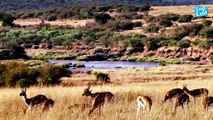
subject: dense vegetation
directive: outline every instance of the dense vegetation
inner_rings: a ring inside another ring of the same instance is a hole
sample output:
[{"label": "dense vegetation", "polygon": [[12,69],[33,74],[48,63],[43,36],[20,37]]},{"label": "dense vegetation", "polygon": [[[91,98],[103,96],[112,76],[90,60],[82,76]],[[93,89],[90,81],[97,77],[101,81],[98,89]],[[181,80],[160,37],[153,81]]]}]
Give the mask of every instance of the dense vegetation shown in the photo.
[{"label": "dense vegetation", "polygon": [[[12,48],[16,51],[22,51],[21,47],[26,48],[31,48],[36,49],[41,48],[50,49],[59,47],[72,50],[73,52],[60,55],[49,53],[45,55],[32,56],[37,59],[66,59],[89,60],[127,60],[120,57],[131,56],[144,51],[145,49],[149,51],[155,51],[163,47],[167,48],[170,47],[175,47],[183,49],[196,46],[200,48],[209,49],[211,48],[213,44],[211,39],[213,31],[212,21],[208,20],[204,20],[200,23],[193,22],[194,19],[192,15],[184,15],[169,13],[153,16],[148,14],[152,8],[148,5],[138,6],[116,5],[90,5],[86,7],[83,5],[76,5],[64,8],[60,7],[54,8],[50,8],[39,10],[20,11],[10,12],[10,13],[17,18],[39,18],[53,21],[59,19],[94,19],[94,22],[87,22],[85,26],[80,26],[76,27],[72,26],[52,26],[49,24],[44,23],[36,26],[28,26],[2,27],[0,30],[0,42],[1,48],[11,49]],[[141,29],[142,33],[128,34],[122,34],[126,31],[131,30],[135,30],[137,29]],[[111,48],[118,49],[115,53]],[[83,52],[86,48],[89,52]],[[197,40],[192,41],[190,39],[192,38]],[[97,46],[103,49],[96,48]],[[75,52],[80,50],[82,52]],[[112,54],[116,53],[116,55]]]},{"label": "dense vegetation", "polygon": [[67,69],[60,66],[51,65],[47,63],[39,62],[34,61],[36,62],[31,61],[27,62],[17,61],[6,61],[0,63],[0,87],[14,87],[12,86],[28,87],[34,85],[55,85],[60,83],[60,79],[61,77],[70,76],[70,71],[67,70]]}]

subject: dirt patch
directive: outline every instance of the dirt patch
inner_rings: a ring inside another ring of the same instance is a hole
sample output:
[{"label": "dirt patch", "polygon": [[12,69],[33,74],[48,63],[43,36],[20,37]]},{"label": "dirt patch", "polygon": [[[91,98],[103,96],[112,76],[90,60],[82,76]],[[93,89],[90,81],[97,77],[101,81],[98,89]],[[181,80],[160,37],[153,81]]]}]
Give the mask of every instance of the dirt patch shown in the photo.
[{"label": "dirt patch", "polygon": [[[44,23],[49,24],[53,26],[72,26],[76,27],[81,26],[85,26],[87,22],[91,22],[95,21],[92,19],[78,20],[63,19],[61,19],[63,20],[49,21],[44,21]],[[41,19],[36,19],[37,18],[33,19],[18,19],[13,22],[16,24],[22,26],[29,26],[38,25],[42,23]]]}]

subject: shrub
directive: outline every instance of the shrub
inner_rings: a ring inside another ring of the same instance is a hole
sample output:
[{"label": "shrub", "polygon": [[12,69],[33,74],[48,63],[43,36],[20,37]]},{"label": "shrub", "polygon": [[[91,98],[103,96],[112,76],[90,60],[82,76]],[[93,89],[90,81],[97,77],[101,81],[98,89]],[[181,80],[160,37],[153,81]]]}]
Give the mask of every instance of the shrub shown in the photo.
[{"label": "shrub", "polygon": [[144,20],[148,23],[153,22],[153,20],[156,18],[154,16],[148,15],[149,16],[144,16]]},{"label": "shrub", "polygon": [[160,27],[156,26],[158,25],[152,24],[146,27],[145,28],[145,32],[152,33],[157,33],[159,31]]},{"label": "shrub", "polygon": [[192,15],[181,15],[178,20],[178,22],[182,23],[185,22],[191,22],[191,21],[193,17]]},{"label": "shrub", "polygon": [[[13,86],[27,87],[40,84],[41,85],[53,85],[59,83],[60,83],[60,78],[64,76],[69,76],[70,74],[70,70],[69,72],[66,68],[59,66],[55,66],[51,65],[41,66],[40,65],[35,67],[31,66],[33,64],[28,64],[23,62],[17,61],[19,62],[9,61],[5,61],[7,62],[0,63],[0,86],[15,87]],[[38,77],[41,80],[39,81],[38,82]]]},{"label": "shrub", "polygon": [[18,45],[16,44],[18,43],[14,43],[10,42],[11,43],[4,44],[6,45],[5,48],[12,50],[15,52],[25,53],[24,48]]},{"label": "shrub", "polygon": [[180,15],[179,14],[167,13],[165,16],[167,17],[165,19],[169,20],[176,21],[179,19]]},{"label": "shrub", "polygon": [[4,70],[5,71],[0,73],[1,83],[0,81],[1,86],[5,86],[10,87],[16,86],[25,87],[37,84],[37,78],[39,75],[39,74],[38,70],[34,68],[30,68],[26,65],[22,63],[14,62],[7,62],[6,64],[2,65],[1,66],[1,70],[4,69]]},{"label": "shrub", "polygon": [[159,21],[159,24],[164,27],[169,27],[173,25],[174,24],[170,21],[172,20],[163,19]]},{"label": "shrub", "polygon": [[122,21],[119,25],[119,29],[124,30],[132,30],[133,28],[133,23],[130,21]]},{"label": "shrub", "polygon": [[100,81],[105,83],[109,83],[110,82],[110,78],[108,74],[102,73],[98,73],[96,74],[95,74],[97,82],[98,81]]},{"label": "shrub", "polygon": [[151,7],[152,6],[146,5],[144,5],[140,7],[139,11],[141,12],[145,11],[149,11]]},{"label": "shrub", "polygon": [[145,45],[147,46],[148,50],[155,50],[159,48],[160,47],[158,43],[159,43],[159,40],[154,38],[147,38],[149,39],[145,40]]},{"label": "shrub", "polygon": [[179,27],[174,29],[173,39],[178,40],[180,40],[186,36],[190,35],[189,34],[189,31],[188,31],[182,27]]},{"label": "shrub", "polygon": [[112,18],[109,14],[103,13],[99,14],[96,14],[95,17],[95,21],[98,23],[102,24],[106,24],[108,20],[110,20]]},{"label": "shrub", "polygon": [[60,66],[46,66],[40,69],[40,73],[39,80],[40,78],[39,84],[44,85],[55,85],[60,83],[61,82],[60,79],[62,77],[66,77],[70,76],[71,72],[65,68],[64,68]]},{"label": "shrub", "polygon": [[206,38],[213,38],[213,27],[209,26],[210,27],[205,27],[200,31],[200,35]]},{"label": "shrub", "polygon": [[211,26],[212,22],[211,20],[205,20],[201,23],[205,26]]},{"label": "shrub", "polygon": [[191,41],[187,39],[182,39],[184,40],[180,40],[178,46],[178,47],[182,48],[186,48],[190,47]]},{"label": "shrub", "polygon": [[129,42],[129,46],[130,46],[138,50],[144,50],[144,45],[141,40],[135,39],[130,39]]},{"label": "shrub", "polygon": [[133,27],[142,27],[142,23],[140,22],[133,22]]},{"label": "shrub", "polygon": [[86,66],[82,63],[76,63],[72,65],[74,66],[72,67],[80,68],[84,68]]},{"label": "shrub", "polygon": [[111,24],[106,25],[109,26],[107,27],[112,26],[111,29],[116,31],[125,30],[132,30],[133,28],[133,23],[130,21],[122,21],[118,22],[111,22]]},{"label": "shrub", "polygon": [[55,15],[49,15],[51,16],[47,16],[47,18],[44,18],[49,21],[53,21],[57,20],[57,16]]},{"label": "shrub", "polygon": [[16,18],[9,14],[3,13],[0,12],[0,21],[4,22],[1,24],[4,26],[12,26],[15,24],[13,23]]},{"label": "shrub", "polygon": [[80,61],[87,60],[87,56],[85,55],[80,56],[76,57],[76,60]]}]

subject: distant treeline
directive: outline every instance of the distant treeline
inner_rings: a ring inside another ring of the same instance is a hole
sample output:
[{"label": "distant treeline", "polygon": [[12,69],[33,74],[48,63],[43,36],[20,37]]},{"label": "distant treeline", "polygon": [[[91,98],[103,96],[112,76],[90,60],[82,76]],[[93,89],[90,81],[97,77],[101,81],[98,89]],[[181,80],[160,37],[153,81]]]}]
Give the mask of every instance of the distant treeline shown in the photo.
[{"label": "distant treeline", "polygon": [[[0,3],[0,11],[21,10],[19,9],[40,9],[48,7],[68,6],[71,5],[82,4],[86,5],[93,4],[114,5],[122,4],[125,5],[146,5],[144,4],[151,5],[158,5],[156,6],[163,5],[184,5],[199,4],[199,1],[197,0],[175,0],[1,0]],[[200,2],[205,3],[212,3],[213,1],[211,0],[203,0]]]},{"label": "distant treeline", "polygon": [[[51,8],[36,10],[21,10],[9,12],[11,14],[16,18],[26,19],[29,18],[40,18],[45,19],[51,21],[58,19],[82,19],[93,18],[97,13],[104,12],[111,12],[115,11],[121,13],[132,13],[129,17],[133,16],[136,14],[137,14],[136,12],[141,12],[146,11],[150,9],[150,6],[148,5],[143,5],[138,7],[134,6],[120,5],[105,5],[107,6],[99,5],[92,5],[88,6],[82,5],[72,5],[74,6],[66,7],[59,7]],[[135,11],[135,14],[134,13]]]}]

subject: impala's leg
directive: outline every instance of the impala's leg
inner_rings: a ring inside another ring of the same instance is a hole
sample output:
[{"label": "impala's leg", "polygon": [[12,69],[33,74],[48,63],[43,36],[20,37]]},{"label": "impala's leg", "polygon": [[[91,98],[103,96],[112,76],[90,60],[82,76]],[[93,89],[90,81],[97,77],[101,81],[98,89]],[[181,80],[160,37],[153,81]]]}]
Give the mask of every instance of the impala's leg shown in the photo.
[{"label": "impala's leg", "polygon": [[181,106],[182,106],[182,109],[184,109],[183,103]]},{"label": "impala's leg", "polygon": [[32,107],[33,106],[29,105],[25,113],[27,114],[30,110],[31,112]]},{"label": "impala's leg", "polygon": [[96,109],[96,108],[97,107],[93,107],[89,112],[88,116],[89,115]]},{"label": "impala's leg", "polygon": [[98,110],[99,108],[99,114],[101,114],[101,106],[100,104]]},{"label": "impala's leg", "polygon": [[138,118],[140,114],[141,108],[139,105],[137,109],[137,113],[136,117]]},{"label": "impala's leg", "polygon": [[175,105],[175,111],[173,112],[176,112],[176,110],[178,106],[179,105]]}]

